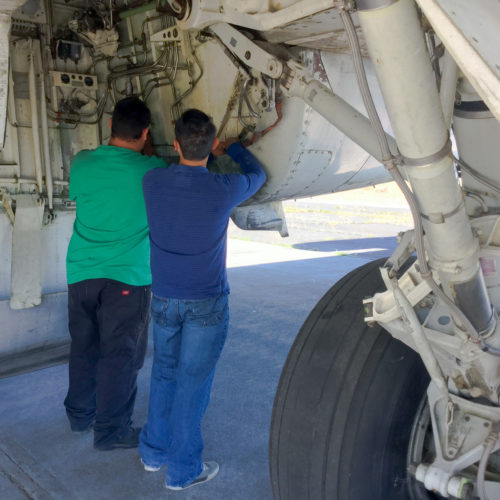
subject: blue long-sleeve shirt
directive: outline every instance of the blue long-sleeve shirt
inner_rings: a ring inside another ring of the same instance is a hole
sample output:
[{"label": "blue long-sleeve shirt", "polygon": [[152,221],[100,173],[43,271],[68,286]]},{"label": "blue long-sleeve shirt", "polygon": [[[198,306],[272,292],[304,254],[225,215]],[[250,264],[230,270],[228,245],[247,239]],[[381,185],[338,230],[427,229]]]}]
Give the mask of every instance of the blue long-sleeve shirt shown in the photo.
[{"label": "blue long-sleeve shirt", "polygon": [[155,168],[143,177],[143,188],[150,233],[152,284],[153,293],[161,297],[185,299],[199,299],[218,295],[229,291],[226,270],[226,246],[228,221],[233,208],[256,193],[266,180],[266,174],[254,156],[239,143],[234,143],[226,151],[241,167],[244,174],[213,174],[205,168],[174,164],[167,168]]}]

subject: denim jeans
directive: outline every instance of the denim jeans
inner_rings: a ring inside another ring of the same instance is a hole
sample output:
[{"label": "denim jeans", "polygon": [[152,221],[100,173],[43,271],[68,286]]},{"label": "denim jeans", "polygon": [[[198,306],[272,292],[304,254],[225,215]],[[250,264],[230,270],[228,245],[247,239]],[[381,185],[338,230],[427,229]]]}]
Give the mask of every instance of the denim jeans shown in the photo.
[{"label": "denim jeans", "polygon": [[196,300],[185,300],[153,296],[151,307],[154,332],[154,356],[151,380],[148,421],[141,432],[139,451],[144,464],[153,466],[168,465],[166,481],[169,486],[185,486],[194,480],[202,471],[203,440],[201,430],[201,422],[208,405],[216,364],[220,356],[227,335],[229,316],[227,293],[219,296]]}]

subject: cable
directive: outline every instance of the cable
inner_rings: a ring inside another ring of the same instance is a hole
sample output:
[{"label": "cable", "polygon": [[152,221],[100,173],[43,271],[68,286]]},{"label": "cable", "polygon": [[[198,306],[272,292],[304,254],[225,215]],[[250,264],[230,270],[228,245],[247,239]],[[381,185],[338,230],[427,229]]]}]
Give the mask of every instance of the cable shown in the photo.
[{"label": "cable", "polygon": [[455,162],[466,172],[477,180],[496,192],[500,194],[500,185],[496,184],[496,182],[488,178],[476,170],[465,162],[465,161],[454,156],[452,156]]},{"label": "cable", "polygon": [[[204,74],[203,68],[196,54],[196,51],[193,47],[191,37],[188,33],[188,41],[191,52],[191,55],[199,70],[199,74],[196,78],[192,78],[191,69],[192,65],[188,65],[188,73],[191,77],[190,84],[188,88],[184,93],[179,96],[174,98],[174,102],[171,106],[171,114],[175,120],[174,111],[175,109],[180,116],[180,104],[182,100],[190,94],[191,94],[198,82],[200,81]],[[174,97],[175,95],[175,90],[173,86],[172,87],[174,91]]]},{"label": "cable", "polygon": [[249,129],[253,128],[243,120],[242,112],[242,108],[243,102],[245,102],[251,117],[259,117],[259,114],[254,111],[249,101],[247,93],[248,86],[252,81],[253,79],[250,75],[245,81],[243,85],[242,89],[240,93],[238,108],[238,122],[242,125],[244,129]]},{"label": "cable", "polygon": [[359,41],[350,13],[344,9],[340,9],[340,16],[343,22],[350,47],[352,51],[356,76],[362,97],[369,117],[378,139],[381,151],[382,162],[404,194],[410,208],[415,227],[415,242],[419,272],[434,294],[448,306],[457,326],[467,332],[472,341],[481,346],[483,351],[500,356],[500,350],[486,344],[471,322],[452,300],[447,296],[432,277],[432,272],[428,265],[425,254],[424,237],[424,231],[421,216],[414,196],[403,178],[396,165],[396,161],[390,150],[387,139],[370,91],[362,59]]},{"label": "cable", "polygon": [[[105,106],[108,98],[110,94],[108,87],[99,100],[96,107],[95,111],[88,113],[72,112],[74,113],[63,113],[55,110],[51,108],[47,108],[48,116],[54,121],[58,122],[63,121],[67,123],[77,124],[95,124],[99,123],[104,113]],[[86,120],[81,120],[81,116],[96,116],[96,119],[88,121]]]},{"label": "cable", "polygon": [[489,212],[489,210],[488,206],[485,202],[480,195],[477,194],[467,190],[468,191],[464,191],[464,195],[478,202],[481,208],[483,214],[485,214]]}]

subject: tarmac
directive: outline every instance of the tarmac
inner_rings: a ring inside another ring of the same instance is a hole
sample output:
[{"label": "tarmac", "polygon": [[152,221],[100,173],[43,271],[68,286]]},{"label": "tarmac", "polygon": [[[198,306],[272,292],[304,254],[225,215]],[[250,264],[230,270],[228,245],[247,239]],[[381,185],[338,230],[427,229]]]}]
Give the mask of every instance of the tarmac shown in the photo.
[{"label": "tarmac", "polygon": [[[319,211],[304,202],[288,210],[292,220],[288,227],[305,226],[295,231],[291,240],[281,242],[273,235],[263,236],[260,232],[250,236],[232,227],[228,244],[228,274],[231,287],[229,336],[217,369],[211,401],[203,423],[206,460],[216,460],[220,465],[219,475],[208,483],[180,492],[171,492],[164,489],[165,470],[153,473],[144,471],[136,450],[95,451],[92,446],[92,434],[75,435],[70,431],[62,404],[67,387],[67,365],[61,365],[34,372],[0,380],[0,500],[53,499],[70,500],[128,499],[217,500],[272,500],[268,466],[268,438],[273,402],[281,370],[295,336],[310,311],[326,291],[345,274],[372,259],[389,255],[396,245],[395,233],[408,227],[405,220],[399,221],[397,214],[406,213],[404,207],[379,207],[370,211],[370,219],[362,223],[345,220],[345,213],[331,207],[326,210],[333,221],[329,231],[315,233],[310,223],[297,217],[319,218]],[[152,352],[151,341],[147,357],[138,379],[138,393],[134,417],[135,425],[142,425],[146,420]],[[386,220],[373,219],[374,210],[394,210],[394,222],[388,229]]]}]

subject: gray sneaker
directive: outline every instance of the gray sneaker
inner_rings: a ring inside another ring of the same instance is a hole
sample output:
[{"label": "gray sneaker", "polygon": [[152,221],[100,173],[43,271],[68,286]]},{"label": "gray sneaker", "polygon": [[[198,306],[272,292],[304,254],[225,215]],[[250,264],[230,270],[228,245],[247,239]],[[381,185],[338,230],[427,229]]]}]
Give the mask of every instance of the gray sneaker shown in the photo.
[{"label": "gray sneaker", "polygon": [[214,478],[218,473],[219,469],[219,465],[215,462],[204,462],[202,471],[199,476],[186,486],[171,486],[167,484],[165,485],[167,489],[176,491],[183,490],[196,485],[201,484],[210,480]]}]

